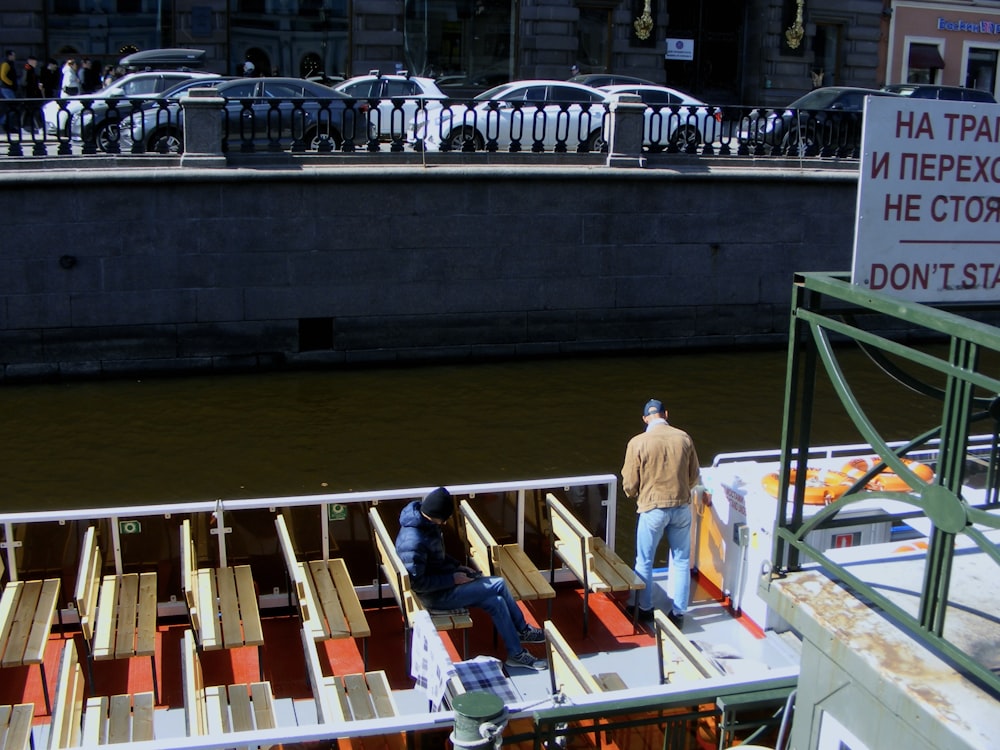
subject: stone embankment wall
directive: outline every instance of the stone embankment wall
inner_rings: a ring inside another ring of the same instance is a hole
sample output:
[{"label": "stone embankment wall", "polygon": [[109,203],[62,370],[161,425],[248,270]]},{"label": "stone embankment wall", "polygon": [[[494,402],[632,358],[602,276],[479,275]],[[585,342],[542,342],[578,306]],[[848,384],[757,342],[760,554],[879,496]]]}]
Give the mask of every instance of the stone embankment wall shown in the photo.
[{"label": "stone embankment wall", "polygon": [[358,166],[205,169],[143,168],[69,170],[37,169],[0,173],[0,193],[6,216],[0,250],[0,363],[4,379],[453,358],[496,357],[785,343],[794,271],[850,269],[857,171],[707,167],[692,169],[614,169],[602,166]]}]

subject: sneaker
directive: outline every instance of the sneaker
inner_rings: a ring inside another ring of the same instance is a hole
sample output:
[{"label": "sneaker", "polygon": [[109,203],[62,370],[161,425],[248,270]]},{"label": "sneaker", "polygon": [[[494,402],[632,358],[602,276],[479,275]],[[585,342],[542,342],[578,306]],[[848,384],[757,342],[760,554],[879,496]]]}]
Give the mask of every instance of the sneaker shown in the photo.
[{"label": "sneaker", "polygon": [[684,621],[684,615],[675,613],[672,611],[667,614],[668,618],[673,625],[678,629],[682,629]]},{"label": "sneaker", "polygon": [[507,657],[506,666],[526,668],[537,671],[542,671],[547,669],[548,665],[546,660],[537,658],[527,650],[523,650],[518,654]]},{"label": "sneaker", "polygon": [[542,629],[534,627],[529,624],[519,634],[520,643],[543,643],[545,640],[545,634]]},{"label": "sneaker", "polygon": [[[630,605],[627,609],[628,614],[631,616],[636,617],[639,622],[652,622],[654,619],[654,609],[644,609],[635,605]],[[638,613],[636,616],[636,609],[638,609]]]}]

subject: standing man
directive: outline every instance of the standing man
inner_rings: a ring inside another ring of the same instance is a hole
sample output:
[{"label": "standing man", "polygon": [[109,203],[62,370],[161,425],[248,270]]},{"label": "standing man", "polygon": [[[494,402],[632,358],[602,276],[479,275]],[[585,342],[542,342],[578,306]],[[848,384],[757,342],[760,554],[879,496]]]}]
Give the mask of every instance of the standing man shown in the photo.
[{"label": "standing man", "polygon": [[657,546],[666,532],[671,554],[669,569],[672,588],[672,607],[667,616],[678,628],[682,627],[690,593],[691,500],[692,490],[698,483],[701,469],[692,439],[687,433],[668,424],[666,411],[661,401],[652,398],[643,407],[642,418],[647,428],[628,442],[622,471],[623,489],[627,497],[637,497],[636,572],[646,585],[637,595],[638,619],[646,622],[653,620],[652,587],[652,567]]},{"label": "standing man", "polygon": [[17,71],[15,67],[16,56],[13,50],[6,50],[3,62],[0,65],[0,98],[5,101],[0,106],[0,126],[6,125],[9,115],[13,112],[12,105],[7,104],[5,100],[13,100],[17,98]]},{"label": "standing man", "polygon": [[[33,55],[29,55],[24,66],[23,76],[24,98],[28,100],[39,100],[44,98],[44,90],[37,73],[38,59]],[[35,101],[26,101],[24,107],[25,116],[22,120],[22,127],[31,127],[33,135],[39,131],[43,131],[44,126],[39,103]]]},{"label": "standing man", "polygon": [[460,564],[446,553],[442,528],[454,511],[454,501],[447,488],[439,487],[420,500],[409,503],[400,514],[400,529],[395,542],[396,551],[409,574],[412,588],[428,609],[450,610],[476,606],[488,611],[507,650],[506,665],[537,670],[547,669],[547,661],[538,658],[522,647],[521,643],[541,643],[545,641],[544,631],[528,624],[502,577],[484,577],[480,571]]}]

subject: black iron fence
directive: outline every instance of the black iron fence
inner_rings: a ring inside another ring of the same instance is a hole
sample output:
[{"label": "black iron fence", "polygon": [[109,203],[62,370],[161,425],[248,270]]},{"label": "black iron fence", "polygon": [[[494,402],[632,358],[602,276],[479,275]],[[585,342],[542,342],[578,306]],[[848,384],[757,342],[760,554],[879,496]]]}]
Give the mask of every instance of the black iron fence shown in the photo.
[{"label": "black iron fence", "polygon": [[[228,99],[223,107],[223,153],[393,153],[430,151],[460,153],[599,153],[608,151],[611,103],[393,100]],[[643,117],[643,152],[647,154],[680,154],[716,157],[780,157],[851,160],[859,157],[862,127],[861,112],[796,110],[743,106],[705,105],[646,105]],[[114,154],[129,155],[175,155],[184,151],[184,105],[181,99],[145,98],[99,98],[83,100],[4,100],[0,114],[0,156],[13,157]]]}]

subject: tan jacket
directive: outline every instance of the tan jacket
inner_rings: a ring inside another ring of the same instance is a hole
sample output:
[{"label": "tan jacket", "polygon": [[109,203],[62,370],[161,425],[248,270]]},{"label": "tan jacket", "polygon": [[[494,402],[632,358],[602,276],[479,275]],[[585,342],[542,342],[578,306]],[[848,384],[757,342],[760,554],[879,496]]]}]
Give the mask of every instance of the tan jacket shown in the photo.
[{"label": "tan jacket", "polygon": [[641,513],[651,509],[681,506],[690,503],[692,488],[697,484],[700,474],[700,466],[693,442],[688,433],[664,423],[659,423],[647,432],[640,433],[631,439],[627,445],[622,474],[624,493],[629,497],[637,497],[637,512]]}]

